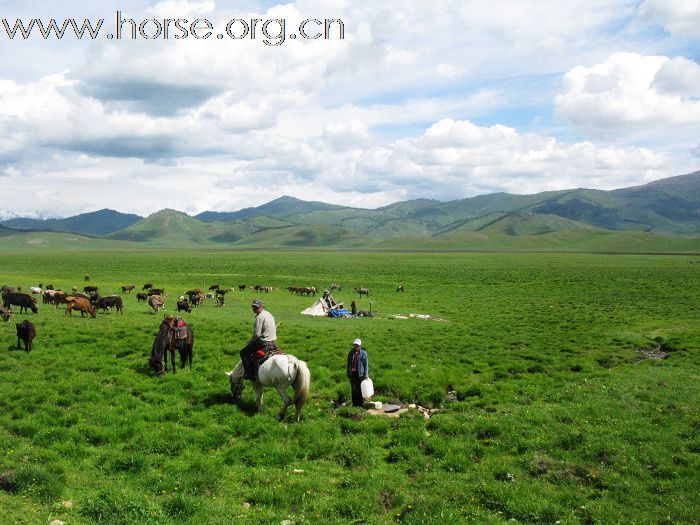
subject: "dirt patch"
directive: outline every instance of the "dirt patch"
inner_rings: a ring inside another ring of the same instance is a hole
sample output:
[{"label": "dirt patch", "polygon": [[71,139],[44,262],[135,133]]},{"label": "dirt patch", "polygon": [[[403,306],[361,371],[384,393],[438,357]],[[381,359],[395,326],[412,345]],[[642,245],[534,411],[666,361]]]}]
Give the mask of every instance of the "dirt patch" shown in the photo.
[{"label": "dirt patch", "polygon": [[643,348],[635,348],[635,352],[642,354],[637,358],[637,362],[639,362],[648,359],[656,360],[665,359],[669,356],[670,350],[660,343],[656,343],[651,346]]}]

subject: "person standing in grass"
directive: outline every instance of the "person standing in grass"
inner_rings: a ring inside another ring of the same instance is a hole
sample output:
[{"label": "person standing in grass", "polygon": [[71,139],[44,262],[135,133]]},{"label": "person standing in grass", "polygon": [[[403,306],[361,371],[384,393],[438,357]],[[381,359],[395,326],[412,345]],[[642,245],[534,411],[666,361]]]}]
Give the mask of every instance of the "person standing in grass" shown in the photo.
[{"label": "person standing in grass", "polygon": [[347,357],[347,375],[350,381],[352,397],[352,406],[363,406],[363,399],[361,391],[361,382],[368,377],[368,356],[366,351],[362,347],[362,342],[359,338],[354,340],[352,348]]}]

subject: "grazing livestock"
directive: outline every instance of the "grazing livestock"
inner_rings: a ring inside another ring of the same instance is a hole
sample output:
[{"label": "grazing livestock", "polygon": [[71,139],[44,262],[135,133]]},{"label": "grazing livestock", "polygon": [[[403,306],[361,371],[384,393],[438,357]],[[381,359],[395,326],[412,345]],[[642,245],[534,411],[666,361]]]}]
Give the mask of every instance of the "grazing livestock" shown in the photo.
[{"label": "grazing livestock", "polygon": [[221,287],[220,286],[219,284],[214,284],[210,286],[208,290],[211,291],[217,290]]},{"label": "grazing livestock", "polygon": [[361,299],[362,295],[364,295],[368,296],[369,294],[369,289],[367,288],[362,287],[360,288],[354,288],[354,289]]},{"label": "grazing livestock", "polygon": [[66,301],[67,307],[64,316],[68,315],[72,317],[72,311],[77,310],[81,312],[81,318],[87,313],[94,319],[96,319],[96,315],[97,313],[95,308],[88,299],[81,297],[71,296],[67,296]]},{"label": "grazing livestock", "polygon": [[161,296],[157,295],[151,295],[148,299],[149,306],[153,309],[153,313],[158,313],[159,309],[165,307],[164,301]]},{"label": "grazing livestock", "polygon": [[40,285],[39,287],[30,287],[30,293],[33,294],[37,295],[42,293],[42,289]]},{"label": "grazing livestock", "polygon": [[89,282],[91,280],[91,276],[88,274],[87,273],[84,277],[84,282]]},{"label": "grazing livestock", "polygon": [[151,283],[147,283],[143,285],[142,290],[151,290],[149,289],[153,288],[153,284]]},{"label": "grazing livestock", "polygon": [[[309,370],[305,362],[298,359],[290,354],[274,354],[260,366],[257,379],[252,382],[256,395],[256,404],[258,413],[262,413],[263,401],[263,387],[274,387],[283,399],[283,405],[278,414],[278,420],[282,421],[289,406],[294,403],[296,409],[295,418],[298,424],[300,420],[301,411],[308,398],[311,378]],[[239,362],[231,372],[226,372],[229,382],[234,402],[239,404],[244,384],[244,370],[243,363]],[[292,386],[294,394],[293,399],[288,395],[288,386]]]},{"label": "grazing livestock", "polygon": [[152,347],[150,363],[155,373],[159,376],[163,375],[168,372],[167,354],[170,353],[172,366],[172,373],[176,374],[175,355],[175,349],[177,348],[179,352],[181,361],[181,368],[184,368],[188,362],[191,370],[192,367],[193,345],[193,331],[181,318],[175,318],[171,315],[166,315],[160,326]]},{"label": "grazing livestock", "polygon": [[24,312],[28,313],[29,308],[34,314],[38,313],[38,307],[36,303],[36,299],[30,295],[25,293],[2,293],[3,304],[7,309],[13,305],[20,307],[20,314]]},{"label": "grazing livestock", "polygon": [[187,313],[191,313],[191,308],[189,304],[186,300],[182,299],[184,300],[178,300],[177,305],[177,310],[178,312],[182,311],[186,311]]},{"label": "grazing livestock", "polygon": [[119,313],[123,315],[123,302],[121,297],[117,295],[113,295],[111,296],[102,297],[97,300],[95,305],[97,309],[102,309],[106,313],[108,313],[108,309],[115,308]]},{"label": "grazing livestock", "polygon": [[307,287],[291,286],[286,288],[292,293],[299,295],[311,296],[311,295],[315,296],[317,291],[315,287]]},{"label": "grazing livestock", "polygon": [[245,284],[239,284],[238,286],[238,290],[240,291],[244,291],[245,290],[247,285]]},{"label": "grazing livestock", "polygon": [[152,288],[147,292],[149,296],[157,295],[161,296],[165,296],[165,292],[164,288]]},{"label": "grazing livestock", "polygon": [[56,309],[61,304],[65,304],[66,302],[67,294],[59,289],[58,291],[54,291],[49,295],[51,303],[55,305]]},{"label": "grazing livestock", "polygon": [[0,294],[10,293],[14,293],[18,290],[14,287],[9,286],[5,285],[0,288]]},{"label": "grazing livestock", "polygon": [[20,341],[24,343],[24,348],[27,353],[31,352],[32,348],[32,342],[36,335],[36,330],[34,325],[28,320],[25,320],[21,323],[16,323],[17,341],[17,348],[21,349]]},{"label": "grazing livestock", "polygon": [[137,300],[137,302],[147,301],[148,299],[148,295],[145,293],[140,293],[140,292],[136,294]]},{"label": "grazing livestock", "polygon": [[135,290],[135,285],[122,285],[121,287],[122,293],[130,293],[134,288]]},{"label": "grazing livestock", "polygon": [[189,301],[192,306],[196,307],[200,305],[203,301],[205,297],[204,291],[201,289],[192,289],[194,290],[189,290],[184,294],[189,297]]},{"label": "grazing livestock", "polygon": [[54,285],[52,284],[47,284],[45,288],[45,290],[54,290]]},{"label": "grazing livestock", "polygon": [[217,294],[216,297],[216,305],[217,307],[221,307],[225,306],[225,295],[221,294]]},{"label": "grazing livestock", "polygon": [[397,289],[396,290],[397,294],[399,292],[404,292],[404,286],[402,285],[398,285]]},{"label": "grazing livestock", "polygon": [[84,286],[83,291],[84,293],[92,295],[98,293],[99,288],[97,286],[87,285],[89,286]]},{"label": "grazing livestock", "polygon": [[335,290],[341,291],[341,285],[337,283],[333,282],[335,283],[331,283],[328,289],[331,292]]},{"label": "grazing livestock", "polygon": [[1,317],[3,321],[8,322],[12,313],[10,309],[0,305],[0,317]]}]

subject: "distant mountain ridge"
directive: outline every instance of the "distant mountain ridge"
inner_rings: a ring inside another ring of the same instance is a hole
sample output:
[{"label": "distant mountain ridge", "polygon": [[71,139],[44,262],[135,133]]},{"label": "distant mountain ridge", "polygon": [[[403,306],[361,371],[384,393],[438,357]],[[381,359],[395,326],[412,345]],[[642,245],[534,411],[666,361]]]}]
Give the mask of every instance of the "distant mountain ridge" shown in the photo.
[{"label": "distant mountain ridge", "polygon": [[[608,234],[616,232],[645,233],[653,236],[631,235],[619,239],[634,239],[633,244],[652,237],[658,245],[665,236],[700,238],[700,171],[638,186],[609,191],[585,189],[553,191],[529,195],[498,193],[444,202],[428,199],[404,201],[375,209],[355,208],[284,196],[262,205],[233,212],[203,212],[193,217],[175,210],[162,210],[143,218],[106,209],[61,220],[13,219],[1,222],[1,226],[16,229],[49,230],[99,236],[107,239],[132,242],[144,246],[179,246],[269,248],[330,247],[391,247],[432,246],[467,247],[484,243],[483,239],[498,239],[496,245],[558,245],[565,242],[586,244],[584,238],[616,239]],[[7,237],[9,232],[3,230],[0,235]]]},{"label": "distant mountain ridge", "polygon": [[17,230],[39,230],[74,233],[102,236],[122,230],[139,221],[143,218],[134,214],[126,214],[108,209],[104,209],[62,219],[48,219],[14,218],[0,222],[0,225]]}]

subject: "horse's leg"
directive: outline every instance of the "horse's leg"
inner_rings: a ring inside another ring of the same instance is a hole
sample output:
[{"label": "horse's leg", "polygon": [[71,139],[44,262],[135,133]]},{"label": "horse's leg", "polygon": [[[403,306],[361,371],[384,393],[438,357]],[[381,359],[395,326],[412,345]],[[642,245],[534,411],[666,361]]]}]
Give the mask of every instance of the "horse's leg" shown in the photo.
[{"label": "horse's leg", "polygon": [[279,394],[282,398],[284,402],[282,407],[278,415],[278,420],[281,421],[283,420],[286,413],[287,409],[292,402],[292,400],[290,397],[286,386],[279,385],[276,387]]},{"label": "horse's leg", "polygon": [[259,381],[255,380],[253,384],[256,395],[256,399],[257,411],[260,414],[263,410],[263,386]]},{"label": "horse's leg", "polygon": [[176,372],[175,350],[175,349],[174,345],[173,347],[170,348],[171,362],[172,362],[173,374],[177,373]]}]

